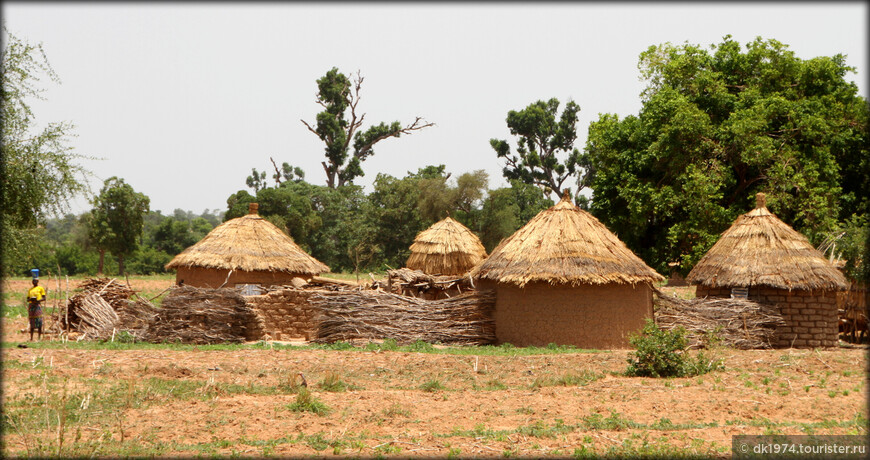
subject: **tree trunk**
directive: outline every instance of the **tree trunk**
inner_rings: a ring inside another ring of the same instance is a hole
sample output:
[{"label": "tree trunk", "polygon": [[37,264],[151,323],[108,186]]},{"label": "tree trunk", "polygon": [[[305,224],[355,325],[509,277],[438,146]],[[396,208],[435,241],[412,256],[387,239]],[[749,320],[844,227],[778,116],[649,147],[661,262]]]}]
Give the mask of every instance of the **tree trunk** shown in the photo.
[{"label": "tree trunk", "polygon": [[99,249],[99,253],[98,274],[103,275],[105,250]]},{"label": "tree trunk", "polygon": [[123,276],[124,274],[124,257],[122,256],[118,256],[119,276]]}]

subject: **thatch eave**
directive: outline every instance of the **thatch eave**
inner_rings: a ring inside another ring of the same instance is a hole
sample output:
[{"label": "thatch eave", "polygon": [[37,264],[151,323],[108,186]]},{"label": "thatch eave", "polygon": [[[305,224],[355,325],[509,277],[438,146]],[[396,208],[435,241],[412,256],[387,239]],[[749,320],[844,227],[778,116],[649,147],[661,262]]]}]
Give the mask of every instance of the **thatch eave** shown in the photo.
[{"label": "thatch eave", "polygon": [[757,286],[765,286],[783,290],[834,291],[847,289],[849,284],[844,275],[809,243],[808,239],[772,214],[766,207],[764,194],[758,194],[756,208],[740,217],[722,234],[720,238],[692,269],[686,278],[689,283],[710,288],[727,287],[738,287],[749,288]]}]

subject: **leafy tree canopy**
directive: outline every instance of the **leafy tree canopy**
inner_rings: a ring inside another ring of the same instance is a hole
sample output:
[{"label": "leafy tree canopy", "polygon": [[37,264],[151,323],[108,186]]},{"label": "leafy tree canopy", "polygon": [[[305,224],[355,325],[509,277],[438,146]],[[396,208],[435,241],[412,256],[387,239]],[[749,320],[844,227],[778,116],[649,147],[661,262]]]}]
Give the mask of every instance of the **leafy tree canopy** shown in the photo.
[{"label": "leafy tree canopy", "polygon": [[757,39],[744,48],[728,36],[708,50],[692,44],[652,46],[640,55],[640,71],[648,83],[640,113],[620,120],[616,115],[604,114],[591,124],[582,165],[587,168],[589,184],[594,191],[590,210],[637,253],[659,271],[666,272],[670,261],[680,263],[684,272],[693,266],[737,216],[752,209],[756,192],[766,192],[770,210],[817,243],[844,217],[868,211],[866,184],[870,179],[867,145],[867,102],[857,94],[857,85],[844,79],[853,70],[841,55],[803,60],[778,41]]},{"label": "leafy tree canopy", "polygon": [[53,122],[39,128],[27,99],[42,99],[43,89],[37,84],[43,76],[54,82],[60,82],[49,63],[41,44],[33,45],[11,34],[3,28],[6,38],[2,54],[2,78],[0,86],[0,105],[2,128],[0,175],[0,207],[4,252],[3,267],[9,267],[15,264],[27,264],[37,247],[39,236],[37,227],[44,224],[47,216],[59,216],[69,209],[68,204],[73,197],[87,191],[87,177],[91,174],[76,162],[86,157],[74,153],[67,143],[74,127],[68,122]]},{"label": "leafy tree canopy", "polygon": [[324,142],[326,159],[322,164],[327,176],[327,187],[334,188],[351,183],[357,177],[365,175],[360,164],[374,153],[373,146],[384,139],[410,133],[435,125],[419,117],[404,127],[397,120],[389,124],[382,122],[361,131],[366,114],[359,112],[360,91],[364,79],[358,71],[354,78],[349,78],[334,67],[318,80],[317,102],[324,110],[317,114],[314,126],[302,120],[304,125]]},{"label": "leafy tree canopy", "polygon": [[[491,139],[490,143],[499,158],[503,158],[508,162],[503,169],[504,176],[509,180],[520,180],[526,183],[536,185],[547,191],[562,195],[564,182],[578,171],[579,150],[573,146],[576,139],[576,126],[580,107],[574,101],[568,101],[561,115],[557,115],[559,104],[558,99],[553,98],[547,101],[538,101],[519,111],[509,110],[506,122],[511,134],[518,137],[515,155],[511,153],[510,146],[506,140]],[[577,180],[579,186],[578,193],[583,186],[583,180]]]},{"label": "leafy tree canopy", "polygon": [[117,177],[112,177],[106,180],[99,194],[93,201],[93,208],[90,221],[91,239],[97,248],[103,251],[108,250],[118,258],[119,274],[124,275],[124,259],[131,254],[138,248],[144,225],[144,216],[149,210],[150,201],[148,197],[136,191],[122,179]]}]

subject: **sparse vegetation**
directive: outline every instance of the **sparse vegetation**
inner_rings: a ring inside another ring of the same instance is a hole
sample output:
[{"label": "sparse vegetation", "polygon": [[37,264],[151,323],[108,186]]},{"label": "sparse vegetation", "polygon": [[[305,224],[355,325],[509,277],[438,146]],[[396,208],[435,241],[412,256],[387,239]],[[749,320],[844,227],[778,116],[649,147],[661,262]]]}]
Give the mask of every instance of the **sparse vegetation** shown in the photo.
[{"label": "sparse vegetation", "polygon": [[288,409],[294,412],[310,412],[319,415],[327,415],[331,410],[327,405],[315,397],[306,389],[301,389],[297,394],[295,401],[287,406]]},{"label": "sparse vegetation", "polygon": [[670,330],[661,329],[653,321],[648,319],[640,334],[633,334],[628,341],[636,348],[635,356],[628,359],[629,364],[625,375],[647,377],[674,377],[697,376],[721,368],[722,364],[720,360],[708,358],[704,353],[698,352],[694,358],[687,352],[688,342],[685,336],[685,330],[681,328]]}]

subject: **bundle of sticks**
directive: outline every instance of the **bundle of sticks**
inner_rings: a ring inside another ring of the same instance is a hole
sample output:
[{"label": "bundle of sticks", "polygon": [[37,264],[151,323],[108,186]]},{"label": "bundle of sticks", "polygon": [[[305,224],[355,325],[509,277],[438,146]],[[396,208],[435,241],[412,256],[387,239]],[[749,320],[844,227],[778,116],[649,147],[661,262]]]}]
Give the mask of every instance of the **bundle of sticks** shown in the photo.
[{"label": "bundle of sticks", "polygon": [[96,293],[115,308],[125,303],[136,293],[131,288],[123,284],[116,279],[102,278],[87,278],[76,288],[86,294]]},{"label": "bundle of sticks", "polygon": [[683,327],[689,340],[689,348],[702,348],[708,346],[711,334],[720,344],[740,349],[765,349],[771,347],[770,343],[774,341],[777,327],[786,323],[775,307],[742,299],[708,298],[683,299],[671,297],[655,289],[654,301],[655,307],[655,322],[660,328],[668,330]]},{"label": "bundle of sticks", "polygon": [[420,270],[414,270],[406,268],[387,270],[387,290],[400,295],[415,294],[432,289],[436,289],[446,291],[455,287],[459,293],[473,289],[470,278],[466,277],[462,277],[441,275],[430,275],[425,273]]},{"label": "bundle of sticks", "polygon": [[176,342],[200,344],[206,344],[228,342],[239,343],[260,337],[265,329],[264,321],[252,308],[247,305],[244,298],[236,289],[204,289],[188,286],[175,288],[163,301],[161,309],[156,313],[144,334],[144,340],[151,342]]},{"label": "bundle of sticks", "polygon": [[120,319],[118,312],[126,307],[131,296],[135,294],[133,290],[114,279],[102,278],[87,278],[77,288],[80,292],[72,297],[67,301],[64,309],[58,313],[58,321],[65,330],[77,330],[86,338],[102,339],[111,336],[118,325]]},{"label": "bundle of sticks", "polygon": [[338,341],[393,339],[398,343],[405,344],[421,341],[433,343],[464,345],[479,345],[495,343],[495,326],[492,314],[495,304],[495,295],[493,291],[478,291],[440,300],[426,300],[379,291],[359,291],[327,292],[323,291],[312,296],[309,300],[316,313],[315,320],[318,324],[317,336],[314,341],[320,343],[330,343]]}]

